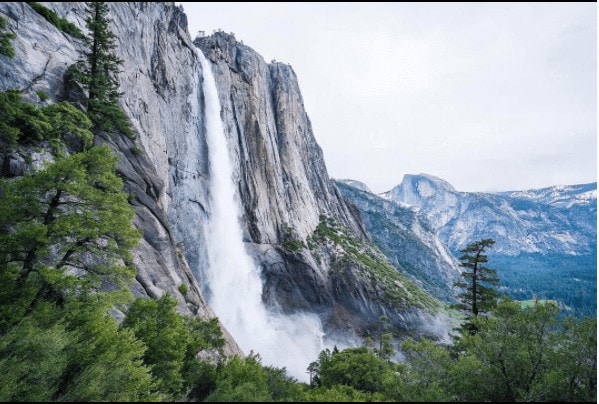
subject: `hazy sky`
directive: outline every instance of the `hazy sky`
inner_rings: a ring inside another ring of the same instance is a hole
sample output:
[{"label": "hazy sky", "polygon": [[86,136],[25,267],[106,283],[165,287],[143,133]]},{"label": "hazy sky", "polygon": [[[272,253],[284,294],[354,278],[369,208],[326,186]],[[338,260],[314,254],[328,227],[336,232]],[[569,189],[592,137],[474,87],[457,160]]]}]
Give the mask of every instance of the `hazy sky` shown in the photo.
[{"label": "hazy sky", "polygon": [[448,181],[459,191],[521,190],[548,186],[594,182],[597,178],[597,3],[202,3],[183,3],[192,37],[201,29],[210,34],[216,29],[234,33],[237,38],[258,52],[268,62],[274,59],[290,64],[296,73],[316,139],[323,150],[329,175],[334,178],[350,178],[364,182],[375,192],[383,192],[400,183],[404,174],[427,173]]}]

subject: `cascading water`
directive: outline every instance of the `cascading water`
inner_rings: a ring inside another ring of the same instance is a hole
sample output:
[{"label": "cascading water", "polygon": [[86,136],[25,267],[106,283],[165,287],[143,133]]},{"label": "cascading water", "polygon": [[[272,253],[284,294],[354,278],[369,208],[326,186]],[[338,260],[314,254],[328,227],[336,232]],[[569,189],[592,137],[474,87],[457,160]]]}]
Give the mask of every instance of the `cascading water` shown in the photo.
[{"label": "cascading water", "polygon": [[290,316],[268,310],[261,300],[262,284],[258,269],[245,250],[239,218],[240,208],[236,202],[232,168],[220,115],[220,105],[217,89],[210,63],[198,49],[203,73],[203,90],[205,98],[205,121],[210,167],[210,215],[206,236],[207,244],[208,264],[204,274],[209,304],[246,354],[251,351],[260,354],[264,364],[281,368],[285,367],[290,375],[301,381],[306,381],[308,364],[316,359],[323,348],[322,326],[318,317],[312,314],[295,314]]}]

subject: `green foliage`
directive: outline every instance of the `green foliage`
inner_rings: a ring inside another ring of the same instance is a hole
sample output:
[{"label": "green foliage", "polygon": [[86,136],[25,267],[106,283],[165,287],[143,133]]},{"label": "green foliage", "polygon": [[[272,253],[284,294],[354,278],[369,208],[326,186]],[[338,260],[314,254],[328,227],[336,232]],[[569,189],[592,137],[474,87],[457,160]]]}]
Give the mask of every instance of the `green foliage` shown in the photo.
[{"label": "green foliage", "polygon": [[72,144],[74,139],[78,146],[75,148],[79,151],[86,150],[92,146],[93,140],[93,135],[90,130],[92,125],[91,121],[80,111],[68,102],[61,102],[43,107],[42,112],[48,119],[51,129],[46,136],[47,139],[57,139],[68,142]]},{"label": "green foliage", "polygon": [[32,145],[44,140],[57,141],[55,152],[63,148],[62,143],[66,141],[71,144],[77,143],[76,151],[82,151],[90,147],[94,136],[90,131],[91,123],[85,115],[71,104],[65,101],[40,108],[33,104],[22,101],[20,92],[16,90],[9,90],[0,94],[0,115],[4,116],[0,123],[0,139],[9,144],[17,143],[27,145]]},{"label": "green foliage", "polygon": [[425,339],[418,342],[408,338],[400,345],[405,356],[406,370],[403,374],[409,401],[541,401],[545,402],[566,401],[596,401],[596,319],[578,319],[571,317],[560,323],[557,306],[549,303],[522,308],[519,303],[505,297],[487,316],[479,316],[473,319],[478,332],[474,334],[466,333],[459,338],[453,346],[446,347]]},{"label": "green foliage", "polygon": [[154,400],[159,397],[152,392],[153,388],[149,368],[143,365],[141,358],[146,347],[129,332],[118,332],[116,320],[108,315],[112,300],[104,294],[87,295],[83,294],[71,299],[61,308],[47,302],[40,304],[26,317],[8,332],[0,336],[0,373],[4,375],[0,390],[0,400],[5,401],[77,401],[81,402],[100,401],[139,401]]},{"label": "green foliage", "polygon": [[319,224],[308,240],[309,245],[335,246],[338,255],[336,264],[340,266],[346,263],[357,265],[361,270],[364,281],[383,291],[381,303],[391,303],[400,307],[418,306],[427,309],[432,312],[437,312],[441,306],[440,302],[398,271],[375,246],[354,238],[350,230],[338,224],[334,219],[321,215]]},{"label": "green foliage", "polygon": [[7,32],[6,27],[7,29],[7,23],[5,19],[0,15],[0,54],[11,58],[15,56],[15,50],[9,40],[16,38],[16,34],[11,32]]},{"label": "green foliage", "polygon": [[52,24],[61,31],[79,39],[84,39],[83,33],[72,23],[65,19],[58,16],[55,12],[44,6],[36,2],[27,2],[36,12],[43,16],[46,20]]},{"label": "green foliage", "polygon": [[118,91],[119,85],[117,78],[122,62],[115,54],[115,36],[109,28],[110,21],[108,17],[109,10],[108,3],[102,2],[93,2],[88,4],[87,9],[86,25],[90,33],[84,39],[88,49],[84,55],[84,59],[78,62],[75,75],[88,91],[87,108],[87,113],[96,130],[107,131],[117,130],[132,138],[134,134],[127,117],[118,104],[121,93]]},{"label": "green foliage", "polygon": [[179,292],[184,296],[187,296],[188,292],[188,288],[186,284],[182,283],[178,288]]},{"label": "green foliage", "polygon": [[200,351],[210,349],[217,349],[219,350],[224,347],[225,343],[218,319],[214,318],[207,320],[203,320],[199,318],[191,317],[183,317],[183,319],[190,332],[190,339],[188,342],[187,350],[186,354],[188,358],[194,357]]},{"label": "green foliage", "polygon": [[283,244],[286,248],[292,251],[298,251],[307,247],[305,245],[301,240],[288,240],[283,243]]},{"label": "green foliage", "polygon": [[[41,302],[47,300],[61,304],[67,295],[99,287],[102,282],[126,282],[134,277],[134,269],[120,263],[130,261],[130,250],[139,242],[140,234],[131,224],[134,213],[122,191],[122,181],[115,174],[115,159],[107,146],[99,146],[64,158],[42,170],[13,181],[0,181],[0,229],[11,229],[0,233],[0,268],[4,282],[0,287],[0,294],[5,297],[13,296],[0,309],[0,331]],[[74,267],[75,272],[66,270]]]},{"label": "green foliage", "polygon": [[322,387],[329,388],[339,384],[348,386],[361,391],[369,393],[385,393],[389,385],[394,384],[396,368],[394,364],[380,358],[365,347],[360,347],[356,348],[349,348],[339,352],[331,352],[327,349],[321,352],[318,363],[316,366],[318,370],[316,376],[317,384]]},{"label": "green foliage", "polygon": [[45,328],[32,318],[26,318],[16,327],[0,338],[0,372],[3,376],[0,385],[0,400],[4,402],[15,401],[26,401],[35,402],[50,401],[56,392],[56,387],[62,376],[67,366],[69,349],[75,342],[75,337],[66,331],[64,324],[58,323]]},{"label": "green foliage", "polygon": [[270,366],[263,366],[262,370],[266,377],[266,382],[272,401],[297,401],[302,392],[304,386],[299,384],[296,380],[287,376],[285,368],[278,368]]},{"label": "green foliage", "polygon": [[224,345],[224,339],[217,319],[205,321],[200,319],[181,316],[176,309],[178,302],[167,293],[157,300],[137,298],[130,306],[120,328],[131,330],[138,339],[144,342],[147,349],[143,357],[144,363],[152,368],[152,372],[157,388],[162,392],[173,398],[179,398],[186,390],[191,389],[193,395],[203,395],[212,386],[214,382],[202,386],[202,378],[214,376],[209,368],[201,364],[196,357],[197,352],[208,349],[221,349]]},{"label": "green foliage", "polygon": [[397,365],[379,358],[376,351],[365,347],[322,351],[317,361],[311,363],[308,369],[313,375],[312,389],[305,390],[298,400],[325,401],[355,401],[358,397],[363,401],[461,402],[518,401],[554,402],[569,401],[596,402],[597,392],[596,344],[597,340],[597,319],[569,317],[560,322],[557,306],[548,302],[522,308],[519,303],[505,297],[487,315],[474,318],[478,332],[474,334],[464,333],[450,347],[425,338],[418,341],[409,337],[401,343],[403,362]]},{"label": "green foliage", "polygon": [[42,102],[47,100],[50,99],[50,98],[49,94],[44,91],[40,90],[39,89],[36,93]]},{"label": "green foliage", "polygon": [[554,365],[543,377],[542,386],[550,392],[548,393],[539,388],[534,393],[535,397],[551,396],[556,401],[580,401],[587,402],[596,401],[597,397],[597,319],[589,317],[580,318],[572,317],[567,317],[562,323],[563,328],[557,338],[559,343],[550,353],[548,362]]},{"label": "green foliage", "polygon": [[291,251],[298,251],[307,247],[303,241],[296,238],[295,231],[292,227],[285,225],[283,227],[283,246],[287,249]]},{"label": "green foliage", "polygon": [[379,318],[379,324],[378,335],[375,337],[379,339],[377,344],[373,339],[373,337],[369,337],[366,339],[368,347],[371,347],[373,352],[380,358],[385,360],[389,360],[396,353],[393,344],[393,340],[392,325],[388,321],[388,317],[382,314]]},{"label": "green foliage", "polygon": [[[571,318],[560,324],[557,306],[552,304],[536,304],[532,307],[522,309],[519,303],[507,298],[498,303],[491,316],[479,316],[475,319],[478,332],[474,335],[466,334],[461,338],[457,347],[462,353],[458,362],[465,360],[476,366],[472,368],[462,367],[461,383],[454,387],[455,393],[465,400],[484,401],[577,401],[596,400],[596,319],[576,320]],[[473,379],[490,381],[486,383],[480,383],[475,390],[463,389]]]},{"label": "green foliage", "polygon": [[155,400],[161,396],[155,394],[149,367],[144,364],[142,358],[146,348],[141,340],[136,339],[131,330],[120,330],[115,319],[110,316],[111,299],[107,299],[101,294],[84,294],[66,307],[65,319],[72,334],[78,338],[69,349],[69,363],[60,385],[57,400],[82,402],[99,401],[142,401]]},{"label": "green foliage", "polygon": [[388,360],[395,354],[395,350],[392,345],[393,339],[393,333],[385,333],[381,335],[380,340],[379,348],[377,351],[378,356],[383,359]]},{"label": "green foliage", "polygon": [[72,154],[58,153],[54,162],[17,179],[0,181],[0,300],[0,374],[5,375],[0,386],[0,401],[151,401],[181,398],[185,390],[201,394],[202,383],[205,395],[215,387],[205,380],[216,374],[214,366],[200,362],[195,355],[202,349],[221,349],[224,343],[218,321],[184,318],[176,312],[176,302],[165,295],[160,301],[136,302],[126,320],[131,323],[137,306],[141,306],[140,312],[154,314],[151,319],[140,314],[134,327],[120,327],[112,314],[116,308],[122,311],[131,298],[129,291],[123,287],[134,277],[130,251],[138,242],[140,234],[131,224],[134,213],[122,191],[122,181],[116,174],[116,160],[107,146],[92,147],[91,121],[66,101],[41,108],[22,102],[18,91],[0,93],[0,109],[3,114],[0,130],[4,141],[33,145],[44,139],[63,149],[62,141],[79,143],[80,152]]},{"label": "green foliage", "polygon": [[143,149],[138,146],[135,145],[130,148],[130,151],[135,155],[142,155],[143,153]]},{"label": "green foliage", "polygon": [[145,299],[138,298],[132,303],[122,324],[122,328],[132,330],[136,337],[143,341],[148,348],[144,356],[144,363],[152,367],[152,373],[156,380],[159,389],[176,397],[182,393],[184,380],[182,373],[182,369],[188,344],[190,340],[190,333],[182,318],[176,311],[177,302],[166,293],[159,300]]},{"label": "green foliage", "polygon": [[216,387],[206,399],[205,401],[212,402],[259,402],[272,401],[267,381],[267,377],[262,368],[259,357],[251,354],[243,359],[237,356],[233,356],[230,360],[223,364],[219,364],[217,368],[217,380]]},{"label": "green foliage", "polygon": [[51,131],[51,126],[43,112],[33,104],[24,102],[21,99],[19,90],[9,90],[0,94],[0,114],[4,117],[0,123],[0,136],[5,142],[12,143],[30,143],[38,142],[45,139],[46,135]]},{"label": "green foliage", "polygon": [[189,362],[189,366],[186,368],[185,379],[186,383],[189,387],[186,398],[197,402],[202,401],[215,389],[217,377],[216,366],[210,362],[197,360]]},{"label": "green foliage", "polygon": [[407,366],[404,371],[403,378],[405,385],[405,390],[404,394],[412,401],[438,402],[445,401],[454,401],[455,397],[451,396],[447,390],[447,382],[456,376],[452,373],[452,362],[449,351],[445,348],[436,344],[432,341],[427,339],[423,339],[417,343],[413,338],[408,338],[401,343],[402,352],[405,354]]},{"label": "green foliage", "polygon": [[210,383],[208,393],[195,397],[209,402],[236,401],[247,402],[294,401],[302,401],[303,396],[306,386],[298,383],[287,376],[284,369],[261,365],[261,357],[250,352],[249,356],[242,358],[236,355],[218,364],[214,373],[208,375]]},{"label": "green foliage", "polygon": [[489,257],[493,262],[494,266],[501,275],[501,292],[505,291],[513,298],[517,300],[526,300],[539,298],[558,301],[562,315],[574,315],[582,318],[586,316],[596,317],[597,309],[597,255],[596,246],[589,254],[577,252],[577,255],[568,255],[556,253],[541,254],[537,253],[526,253],[511,257],[495,254]]},{"label": "green foliage", "polygon": [[321,387],[308,390],[302,394],[301,399],[295,401],[310,402],[365,402],[388,401],[379,393],[373,394],[367,393],[346,385],[341,384],[337,384],[327,388]]}]

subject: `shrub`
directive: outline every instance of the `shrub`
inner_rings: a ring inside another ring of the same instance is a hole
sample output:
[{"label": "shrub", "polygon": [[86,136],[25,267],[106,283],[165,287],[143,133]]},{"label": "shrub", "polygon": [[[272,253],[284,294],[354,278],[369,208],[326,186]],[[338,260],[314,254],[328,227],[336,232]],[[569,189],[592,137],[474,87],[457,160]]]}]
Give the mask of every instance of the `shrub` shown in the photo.
[{"label": "shrub", "polygon": [[45,101],[49,99],[50,97],[46,92],[39,90],[35,92],[36,93],[40,99],[41,101]]},{"label": "shrub", "polygon": [[28,2],[29,5],[39,14],[61,31],[79,39],[84,39],[83,33],[72,23],[67,20],[60,17],[53,11],[46,7],[36,2]]}]

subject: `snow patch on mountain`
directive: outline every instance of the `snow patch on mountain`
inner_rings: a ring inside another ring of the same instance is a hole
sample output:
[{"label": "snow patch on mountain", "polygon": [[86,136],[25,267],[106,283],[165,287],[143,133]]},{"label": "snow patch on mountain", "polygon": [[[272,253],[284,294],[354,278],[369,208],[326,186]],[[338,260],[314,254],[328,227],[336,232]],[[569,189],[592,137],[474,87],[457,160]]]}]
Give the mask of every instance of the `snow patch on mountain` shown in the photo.
[{"label": "snow patch on mountain", "polygon": [[513,198],[530,200],[545,204],[566,208],[570,208],[575,205],[596,205],[597,197],[597,183],[588,183],[590,184],[570,185],[560,185],[538,189],[534,189],[522,191],[510,191],[498,194],[508,196]]},{"label": "snow patch on mountain", "polygon": [[387,200],[410,205],[426,216],[435,230],[452,251],[458,251],[474,240],[489,238],[496,240],[494,251],[499,254],[515,256],[522,253],[561,253],[571,255],[587,254],[596,247],[596,222],[597,188],[596,183],[588,184],[549,187],[537,190],[515,191],[495,193],[478,193],[458,192],[445,181],[429,175],[405,175],[402,183],[383,195]]},{"label": "snow patch on mountain", "polygon": [[372,192],[368,186],[362,182],[356,180],[348,179],[340,179],[338,180],[334,180],[345,184],[346,184],[362,191],[372,193]]}]

